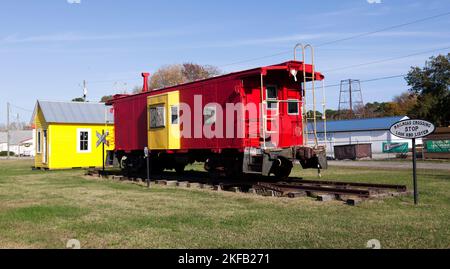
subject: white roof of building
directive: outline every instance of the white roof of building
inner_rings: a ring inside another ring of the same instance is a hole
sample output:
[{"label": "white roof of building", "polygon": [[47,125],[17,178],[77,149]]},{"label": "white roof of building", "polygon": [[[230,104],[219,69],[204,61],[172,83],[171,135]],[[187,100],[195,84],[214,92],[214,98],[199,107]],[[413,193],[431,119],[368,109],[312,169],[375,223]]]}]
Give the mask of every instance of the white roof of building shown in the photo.
[{"label": "white roof of building", "polygon": [[[25,141],[29,140],[33,138],[33,131],[31,130],[12,130],[14,131],[10,131],[10,142],[9,140],[10,145],[18,145]],[[0,132],[0,143],[7,143],[7,132]]]},{"label": "white roof of building", "polygon": [[0,132],[0,143],[6,143],[7,141],[7,133],[5,132]]},{"label": "white roof of building", "polygon": [[114,120],[113,114],[111,106],[107,106],[103,103],[74,102],[65,102],[43,101],[37,101],[37,103],[33,115],[33,120],[39,106],[47,123],[63,123],[86,124],[106,124],[104,123],[112,124]]}]

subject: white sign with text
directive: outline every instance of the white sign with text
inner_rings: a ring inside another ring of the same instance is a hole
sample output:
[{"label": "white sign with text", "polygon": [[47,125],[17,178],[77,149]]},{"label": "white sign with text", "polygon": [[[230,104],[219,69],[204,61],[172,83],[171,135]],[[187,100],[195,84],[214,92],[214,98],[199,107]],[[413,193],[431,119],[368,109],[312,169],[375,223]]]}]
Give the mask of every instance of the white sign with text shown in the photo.
[{"label": "white sign with text", "polygon": [[390,128],[390,132],[394,135],[401,138],[409,139],[413,139],[425,137],[431,134],[435,131],[435,127],[432,123],[422,120],[413,119],[401,121],[395,124]]}]

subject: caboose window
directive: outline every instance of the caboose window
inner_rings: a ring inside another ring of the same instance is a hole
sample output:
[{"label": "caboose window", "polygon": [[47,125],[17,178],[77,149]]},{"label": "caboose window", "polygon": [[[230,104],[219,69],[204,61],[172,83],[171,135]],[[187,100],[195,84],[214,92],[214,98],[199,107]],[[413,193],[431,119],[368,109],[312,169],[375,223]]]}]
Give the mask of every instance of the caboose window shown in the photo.
[{"label": "caboose window", "polygon": [[277,88],[273,86],[267,86],[267,99],[275,99],[275,101],[278,97],[277,92]]},{"label": "caboose window", "polygon": [[179,106],[171,106],[171,121],[172,125],[176,125],[179,124]]},{"label": "caboose window", "polygon": [[273,86],[267,86],[266,89],[267,108],[269,110],[277,110],[278,108],[278,101],[277,103],[278,98],[278,94],[277,87]]},{"label": "caboose window", "polygon": [[288,100],[288,104],[287,102],[288,108],[288,114],[291,115],[299,115],[299,104],[297,100]]},{"label": "caboose window", "polygon": [[165,107],[164,105],[160,105],[158,106],[154,106],[149,108],[150,110],[150,129],[160,128],[164,128],[165,126]]}]

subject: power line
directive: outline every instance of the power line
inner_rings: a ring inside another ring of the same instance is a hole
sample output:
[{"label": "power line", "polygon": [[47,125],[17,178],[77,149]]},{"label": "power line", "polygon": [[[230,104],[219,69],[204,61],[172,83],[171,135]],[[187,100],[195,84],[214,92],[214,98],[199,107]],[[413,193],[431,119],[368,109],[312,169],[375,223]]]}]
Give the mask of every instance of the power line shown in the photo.
[{"label": "power line", "polygon": [[323,43],[316,46],[317,47],[319,47],[344,41],[345,41],[358,38],[365,36],[371,35],[382,32],[414,24],[434,19],[445,16],[450,15],[450,12],[446,12],[444,13],[443,13],[428,17],[416,20],[409,22],[391,26],[373,31],[355,35],[349,37],[336,40]]},{"label": "power line", "polygon": [[26,112],[33,113],[33,110],[28,109],[18,106],[15,105],[10,103],[10,106],[15,108]]},{"label": "power line", "polygon": [[384,77],[369,79],[365,80],[361,80],[362,83],[377,81],[382,80],[397,78],[408,76],[406,75],[408,74],[404,74],[402,75],[388,76]]},{"label": "power line", "polygon": [[[353,35],[348,37],[335,40],[319,44],[314,47],[320,47],[332,44],[350,40],[378,33],[394,29],[399,28],[418,23],[450,15],[450,12],[446,12],[440,14],[404,23],[395,25],[388,27],[364,33]],[[292,50],[286,50],[281,52],[274,54],[253,58],[239,61],[219,66],[220,67],[225,67],[244,63],[251,62],[264,59],[284,55],[292,52]]]},{"label": "power line", "polygon": [[97,84],[112,83],[122,81],[120,82],[127,81],[141,81],[141,79],[133,78],[125,78],[123,79],[106,80],[90,81],[86,81],[90,84]]},{"label": "power line", "polygon": [[[376,30],[354,35],[348,37],[322,43],[315,46],[315,47],[319,47],[326,46],[332,44],[350,40],[359,38],[394,29],[403,27],[414,24],[423,22],[450,15],[450,12],[443,13],[408,22],[387,27]],[[274,57],[281,56],[292,52],[292,50],[287,50],[277,53],[248,59],[234,62],[218,66],[219,68],[251,62]],[[404,58],[410,57],[440,50],[449,49],[450,47],[439,49],[436,50],[407,55],[373,62],[349,66],[340,69],[345,69],[372,64]],[[87,81],[91,84],[98,84],[111,83],[121,81],[139,81],[142,79],[130,78],[126,78],[124,79],[105,80],[91,81]]]},{"label": "power line", "polygon": [[370,65],[375,64],[392,61],[411,57],[430,53],[450,49],[450,47],[444,47],[446,48],[442,48],[425,51],[415,53],[402,56],[389,58],[370,62],[352,65],[347,66],[328,70],[325,70],[322,72],[327,73],[337,71],[354,68],[354,67],[358,67]]},{"label": "power line", "polygon": [[235,62],[227,64],[225,64],[217,67],[221,68],[229,66],[236,65],[244,63],[251,62],[268,58],[270,58],[287,54],[289,52],[291,52],[291,50],[287,51],[284,51],[274,54],[260,57],[254,58],[249,59]]},{"label": "power line", "polygon": [[[401,75],[398,75],[382,77],[369,79],[359,81],[362,83],[377,81],[391,79],[403,77],[408,76],[405,74]],[[338,87],[340,87],[341,84],[340,83],[338,84],[326,85],[325,88]]]}]

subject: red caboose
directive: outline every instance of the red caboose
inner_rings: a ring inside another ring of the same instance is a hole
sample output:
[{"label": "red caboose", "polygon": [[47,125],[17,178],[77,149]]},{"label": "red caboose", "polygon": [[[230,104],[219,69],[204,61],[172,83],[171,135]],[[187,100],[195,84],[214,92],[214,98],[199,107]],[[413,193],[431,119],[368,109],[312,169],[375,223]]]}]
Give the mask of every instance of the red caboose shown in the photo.
[{"label": "red caboose", "polygon": [[307,147],[307,121],[304,107],[305,83],[324,80],[323,75],[314,71],[313,66],[295,60],[275,65],[262,67],[161,89],[151,90],[146,89],[148,75],[144,74],[144,88],[142,93],[131,95],[117,95],[112,102],[114,106],[116,155],[125,170],[136,172],[144,170],[144,148],[149,147],[152,172],[160,172],[165,169],[174,169],[178,172],[182,172],[187,164],[204,161],[206,170],[214,175],[259,174],[267,176],[272,174],[280,178],[289,176],[295,160],[299,160],[304,168],[326,168],[326,158],[324,149],[316,144],[311,147]]}]

